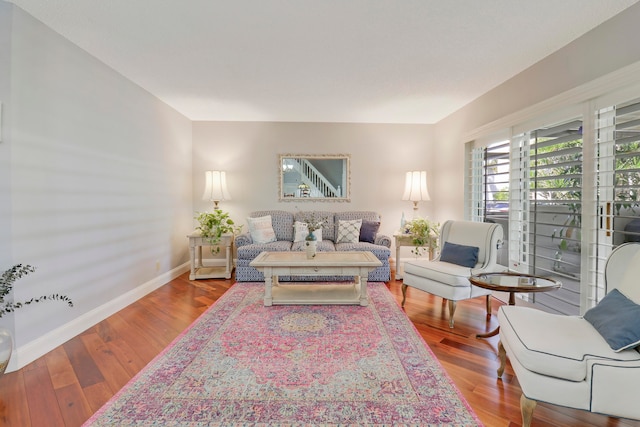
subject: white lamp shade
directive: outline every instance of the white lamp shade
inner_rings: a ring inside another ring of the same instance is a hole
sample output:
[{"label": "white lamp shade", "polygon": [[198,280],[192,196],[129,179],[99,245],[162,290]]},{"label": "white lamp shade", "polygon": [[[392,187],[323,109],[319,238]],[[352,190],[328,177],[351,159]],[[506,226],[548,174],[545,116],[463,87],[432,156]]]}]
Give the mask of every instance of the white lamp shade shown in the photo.
[{"label": "white lamp shade", "polygon": [[411,171],[406,173],[405,188],[402,200],[407,200],[415,202],[422,201],[429,201],[430,197],[428,191],[427,184],[426,171]]},{"label": "white lamp shade", "polygon": [[202,197],[203,200],[214,201],[218,201],[231,200],[231,197],[227,188],[226,177],[226,173],[223,171],[206,171],[205,174],[206,181],[205,182],[205,190]]}]

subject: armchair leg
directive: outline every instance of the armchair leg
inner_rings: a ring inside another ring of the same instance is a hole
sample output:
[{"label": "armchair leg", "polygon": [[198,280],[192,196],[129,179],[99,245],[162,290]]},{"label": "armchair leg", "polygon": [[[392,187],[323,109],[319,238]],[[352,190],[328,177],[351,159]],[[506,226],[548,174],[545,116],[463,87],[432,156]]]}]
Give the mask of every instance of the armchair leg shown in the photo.
[{"label": "armchair leg", "polygon": [[520,399],[521,412],[522,416],[522,427],[530,427],[533,416],[533,412],[537,404],[535,400],[528,399],[523,393]]},{"label": "armchair leg", "polygon": [[486,298],[486,309],[488,319],[490,317],[491,317],[492,312],[491,309],[491,295],[487,295]]},{"label": "armchair leg", "polygon": [[402,291],[403,298],[402,299],[401,306],[404,307],[406,298],[406,291],[408,286],[403,283],[401,287]]},{"label": "armchair leg", "polygon": [[504,347],[501,341],[499,341],[498,344],[498,352],[500,363],[500,365],[497,371],[498,378],[502,377],[506,364],[506,352]]},{"label": "armchair leg", "polygon": [[454,328],[454,315],[456,307],[456,301],[450,300],[448,300],[449,320],[449,326],[450,328]]}]

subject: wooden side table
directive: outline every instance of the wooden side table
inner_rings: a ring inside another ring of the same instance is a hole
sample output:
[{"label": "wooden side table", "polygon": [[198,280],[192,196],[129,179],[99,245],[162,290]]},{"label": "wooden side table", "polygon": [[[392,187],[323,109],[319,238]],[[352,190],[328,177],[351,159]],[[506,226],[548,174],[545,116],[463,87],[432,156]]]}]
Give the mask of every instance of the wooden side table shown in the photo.
[{"label": "wooden side table", "polygon": [[221,241],[215,246],[219,246],[221,250],[225,255],[224,266],[217,266],[207,267],[203,266],[202,246],[213,246],[207,239],[202,237],[199,231],[197,231],[187,236],[189,239],[190,263],[190,271],[189,280],[219,278],[231,279],[233,267],[232,249],[233,243],[233,234],[225,234],[221,237]]},{"label": "wooden side table", "polygon": [[[558,289],[562,287],[562,283],[554,278],[511,272],[497,272],[495,273],[485,273],[477,275],[473,275],[468,279],[473,285],[493,291],[509,292],[509,305],[515,305],[515,293],[547,292]],[[494,336],[499,333],[500,325],[490,332],[485,334],[477,334],[475,338],[486,338]]]},{"label": "wooden side table", "polygon": [[[408,246],[415,247],[412,236],[411,234],[402,233],[398,231],[393,234],[395,240],[396,254],[396,258],[395,260],[396,264],[396,268],[395,279],[402,279],[402,275],[400,272],[400,248],[403,246]],[[434,258],[434,249],[429,247],[429,258],[430,260]]]}]

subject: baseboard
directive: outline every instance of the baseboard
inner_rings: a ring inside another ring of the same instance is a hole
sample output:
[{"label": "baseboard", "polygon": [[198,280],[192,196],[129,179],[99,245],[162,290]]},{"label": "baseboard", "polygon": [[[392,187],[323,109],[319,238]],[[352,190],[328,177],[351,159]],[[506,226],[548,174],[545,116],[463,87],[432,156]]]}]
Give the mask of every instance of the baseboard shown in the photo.
[{"label": "baseboard", "polygon": [[42,356],[110,316],[189,270],[191,265],[187,262],[169,271],[94,309],[82,315],[68,323],[30,342],[15,349],[6,372],[18,370]]}]

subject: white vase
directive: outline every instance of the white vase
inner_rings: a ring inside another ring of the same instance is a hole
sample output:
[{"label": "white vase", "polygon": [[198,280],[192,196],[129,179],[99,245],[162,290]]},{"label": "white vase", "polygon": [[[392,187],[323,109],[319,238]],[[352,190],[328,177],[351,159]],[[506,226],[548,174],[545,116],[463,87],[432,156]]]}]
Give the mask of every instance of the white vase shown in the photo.
[{"label": "white vase", "polygon": [[312,259],[316,256],[317,248],[317,240],[306,240],[305,242],[307,259]]},{"label": "white vase", "polygon": [[3,375],[7,367],[12,353],[13,345],[13,339],[10,331],[4,327],[0,327],[0,375]]}]

